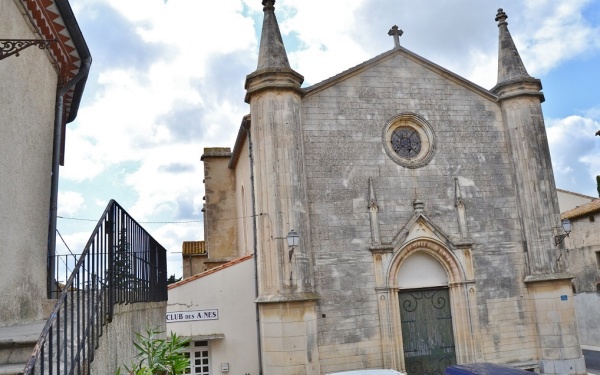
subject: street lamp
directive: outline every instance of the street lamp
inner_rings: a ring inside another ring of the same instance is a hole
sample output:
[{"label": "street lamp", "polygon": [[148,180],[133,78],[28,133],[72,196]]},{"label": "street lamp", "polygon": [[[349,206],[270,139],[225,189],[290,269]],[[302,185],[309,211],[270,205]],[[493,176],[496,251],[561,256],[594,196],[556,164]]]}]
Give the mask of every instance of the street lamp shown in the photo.
[{"label": "street lamp", "polygon": [[559,245],[564,239],[566,237],[568,237],[572,229],[572,226],[570,220],[565,218],[561,221],[562,227],[565,233],[563,234],[558,235],[554,237],[555,245]]},{"label": "street lamp", "polygon": [[298,246],[300,237],[298,233],[293,230],[295,229],[291,229],[286,237],[289,249],[289,259],[290,263],[291,261],[295,247]]}]

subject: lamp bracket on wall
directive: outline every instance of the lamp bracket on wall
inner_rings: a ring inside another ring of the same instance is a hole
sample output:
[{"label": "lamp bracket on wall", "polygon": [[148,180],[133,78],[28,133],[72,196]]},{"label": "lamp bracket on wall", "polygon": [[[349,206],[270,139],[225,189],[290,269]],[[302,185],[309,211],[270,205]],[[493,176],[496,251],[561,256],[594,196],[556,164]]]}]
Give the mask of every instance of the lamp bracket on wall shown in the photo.
[{"label": "lamp bracket on wall", "polygon": [[37,39],[0,39],[0,60],[4,60],[3,59],[13,55],[19,56],[19,52],[31,46],[36,46],[40,49],[49,49],[50,43],[57,42],[56,38],[51,40]]},{"label": "lamp bracket on wall", "polygon": [[572,229],[572,225],[569,219],[564,219],[561,221],[562,229],[563,229],[565,233],[564,234],[556,235],[554,238],[555,245],[557,246],[567,237],[568,237]]}]

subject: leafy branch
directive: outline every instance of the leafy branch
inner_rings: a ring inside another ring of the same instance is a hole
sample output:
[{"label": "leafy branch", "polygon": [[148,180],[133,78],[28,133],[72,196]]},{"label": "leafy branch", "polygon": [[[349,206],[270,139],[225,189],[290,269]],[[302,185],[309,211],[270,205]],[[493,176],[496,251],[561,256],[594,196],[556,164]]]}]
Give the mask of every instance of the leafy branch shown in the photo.
[{"label": "leafy branch", "polygon": [[[133,343],[138,352],[136,356],[136,361],[132,362],[130,367],[124,366],[127,374],[134,375],[177,375],[184,374],[185,370],[190,364],[183,352],[188,344],[190,339],[184,339],[173,333],[167,338],[162,338],[158,337],[162,332],[151,329],[147,329],[145,335],[137,333],[136,339]],[[121,368],[119,368],[116,374],[121,375]]]}]

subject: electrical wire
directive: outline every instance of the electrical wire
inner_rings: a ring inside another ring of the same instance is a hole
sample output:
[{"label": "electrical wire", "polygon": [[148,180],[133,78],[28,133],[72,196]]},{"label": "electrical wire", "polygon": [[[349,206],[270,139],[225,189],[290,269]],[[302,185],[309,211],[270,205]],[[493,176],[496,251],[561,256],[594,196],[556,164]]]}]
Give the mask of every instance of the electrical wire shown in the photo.
[{"label": "electrical wire", "polygon": [[[140,224],[179,224],[196,223],[200,223],[205,222],[202,220],[189,220],[185,221],[139,221]],[[227,218],[211,219],[217,221],[233,220],[237,220],[245,218],[251,218],[254,216],[262,216],[267,214],[261,213],[261,214],[245,216]],[[62,219],[69,220],[82,221],[97,222],[97,219],[91,219],[71,217],[66,217],[58,215],[57,218]]]}]

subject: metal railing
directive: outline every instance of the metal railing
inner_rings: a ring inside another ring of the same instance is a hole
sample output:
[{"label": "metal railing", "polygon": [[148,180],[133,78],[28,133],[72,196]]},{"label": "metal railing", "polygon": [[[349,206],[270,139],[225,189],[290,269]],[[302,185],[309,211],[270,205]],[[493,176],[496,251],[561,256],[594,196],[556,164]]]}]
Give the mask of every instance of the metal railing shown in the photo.
[{"label": "metal railing", "polygon": [[111,200],[92,234],[66,283],[60,286],[60,295],[29,360],[24,370],[24,374],[87,374],[106,323],[111,322],[115,305],[125,303],[167,301],[166,250],[153,238],[115,201]]}]

